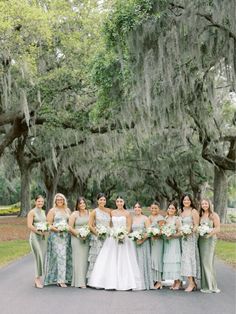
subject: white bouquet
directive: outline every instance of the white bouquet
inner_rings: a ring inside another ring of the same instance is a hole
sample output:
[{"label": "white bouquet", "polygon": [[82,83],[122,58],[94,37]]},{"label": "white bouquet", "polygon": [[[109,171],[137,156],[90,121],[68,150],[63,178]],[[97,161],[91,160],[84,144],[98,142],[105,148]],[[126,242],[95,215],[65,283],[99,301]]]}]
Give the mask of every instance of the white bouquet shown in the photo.
[{"label": "white bouquet", "polygon": [[156,227],[150,227],[148,228],[147,229],[147,233],[148,237],[155,237],[161,234],[161,232],[160,228]]},{"label": "white bouquet", "polygon": [[35,227],[37,231],[45,232],[49,230],[49,224],[46,222],[38,222],[40,223],[35,223]]},{"label": "white bouquet", "polygon": [[88,225],[86,225],[81,227],[77,230],[78,232],[77,237],[85,241],[86,241],[88,237],[90,234],[90,230]]},{"label": "white bouquet", "polygon": [[[172,224],[164,224],[161,228],[161,233],[164,237],[164,238],[168,238],[175,234],[176,234],[176,229],[174,225]],[[167,240],[169,239],[165,239]]]},{"label": "white bouquet", "polygon": [[[39,231],[44,232],[49,231],[49,224],[46,222],[38,222],[40,223],[35,223],[35,227],[37,231]],[[45,235],[43,233],[42,238],[45,239]]]},{"label": "white bouquet", "polygon": [[55,227],[58,229],[60,237],[63,237],[65,233],[67,233],[69,229],[68,226],[68,224],[64,221],[60,221],[62,222],[55,223],[54,226]]},{"label": "white bouquet", "polygon": [[130,239],[136,242],[136,245],[137,243],[138,245],[137,240],[142,240],[144,237],[144,232],[141,230],[136,230],[134,231],[127,236],[130,238],[132,238]]},{"label": "white bouquet", "polygon": [[103,240],[109,235],[109,228],[102,225],[98,225],[97,224],[96,229],[98,235],[98,239],[99,238]]},{"label": "white bouquet", "polygon": [[119,245],[121,243],[124,243],[125,237],[128,233],[126,229],[126,227],[122,226],[114,228],[111,231],[111,236],[118,241]]},{"label": "white bouquet", "polygon": [[193,230],[193,225],[185,224],[186,225],[183,225],[180,227],[180,231],[182,235],[184,240],[187,240],[187,236],[191,234]]},{"label": "white bouquet", "polygon": [[206,224],[201,224],[198,228],[198,232],[200,236],[203,236],[210,233],[213,229],[208,226],[210,225]]}]

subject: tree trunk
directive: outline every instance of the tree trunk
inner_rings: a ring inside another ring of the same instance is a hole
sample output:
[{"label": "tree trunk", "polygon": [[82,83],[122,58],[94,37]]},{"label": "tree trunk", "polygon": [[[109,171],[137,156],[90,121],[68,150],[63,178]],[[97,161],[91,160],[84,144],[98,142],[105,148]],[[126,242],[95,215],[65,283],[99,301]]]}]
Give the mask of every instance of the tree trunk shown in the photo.
[{"label": "tree trunk", "polygon": [[43,175],[43,180],[45,185],[46,191],[46,211],[47,213],[49,209],[53,207],[53,200],[56,193],[59,179],[59,172],[58,170],[54,170],[54,174],[52,175],[47,167],[43,166],[44,167],[41,167]]},{"label": "tree trunk", "polygon": [[21,203],[20,212],[19,216],[22,217],[26,217],[28,213],[31,208],[31,193],[30,189],[31,177],[32,167],[26,163],[20,166],[21,180],[21,199],[20,197]]},{"label": "tree trunk", "polygon": [[214,166],[214,210],[220,217],[221,223],[224,223],[226,219],[227,201],[227,176],[226,171],[216,166]]}]

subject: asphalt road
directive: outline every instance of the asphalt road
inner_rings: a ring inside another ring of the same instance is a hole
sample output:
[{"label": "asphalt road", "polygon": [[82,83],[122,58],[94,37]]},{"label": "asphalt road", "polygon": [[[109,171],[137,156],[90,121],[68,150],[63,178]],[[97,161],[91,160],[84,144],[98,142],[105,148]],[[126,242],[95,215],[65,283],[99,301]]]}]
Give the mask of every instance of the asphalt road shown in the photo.
[{"label": "asphalt road", "polygon": [[0,314],[60,314],[64,313],[73,314],[174,314],[236,314],[236,273],[234,269],[220,262],[216,262],[216,267],[218,283],[221,293],[215,294],[204,294],[199,291],[188,293],[181,291],[171,291],[167,287],[157,291],[109,291],[90,289],[81,289],[68,287],[63,289],[55,286],[50,286],[43,289],[36,289],[33,285],[33,261],[32,256],[27,256],[1,269],[0,270]]}]

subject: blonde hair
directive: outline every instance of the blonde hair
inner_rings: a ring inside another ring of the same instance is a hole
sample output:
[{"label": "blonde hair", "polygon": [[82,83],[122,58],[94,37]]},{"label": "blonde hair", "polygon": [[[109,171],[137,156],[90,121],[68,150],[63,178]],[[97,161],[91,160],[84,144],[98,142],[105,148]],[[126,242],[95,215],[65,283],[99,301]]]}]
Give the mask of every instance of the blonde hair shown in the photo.
[{"label": "blonde hair", "polygon": [[203,214],[204,210],[203,210],[201,205],[202,201],[204,201],[208,202],[209,207],[208,211],[209,213],[209,217],[210,217],[212,216],[214,212],[213,205],[210,199],[206,198],[202,198],[200,204],[200,218]]},{"label": "blonde hair", "polygon": [[57,207],[56,201],[58,197],[59,197],[63,198],[64,202],[63,206],[65,210],[66,208],[67,210],[68,206],[67,201],[65,196],[61,193],[57,193],[54,198],[53,205],[55,207]]}]

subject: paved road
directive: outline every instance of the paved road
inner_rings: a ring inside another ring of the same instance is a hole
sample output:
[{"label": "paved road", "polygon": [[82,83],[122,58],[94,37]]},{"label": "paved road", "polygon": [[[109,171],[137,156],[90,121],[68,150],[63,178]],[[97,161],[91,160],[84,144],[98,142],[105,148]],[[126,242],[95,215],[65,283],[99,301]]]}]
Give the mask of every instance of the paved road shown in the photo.
[{"label": "paved road", "polygon": [[217,262],[216,267],[218,276],[218,285],[222,292],[218,294],[204,294],[198,291],[189,294],[183,291],[171,291],[166,288],[156,291],[139,291],[135,292],[109,291],[89,289],[79,289],[70,287],[65,289],[54,286],[46,287],[43,289],[37,289],[33,287],[33,261],[31,256],[27,256],[13,263],[6,267],[0,269],[0,314],[60,314],[64,313],[71,314],[235,314],[236,294],[236,272],[231,267],[225,266],[222,262]]}]

